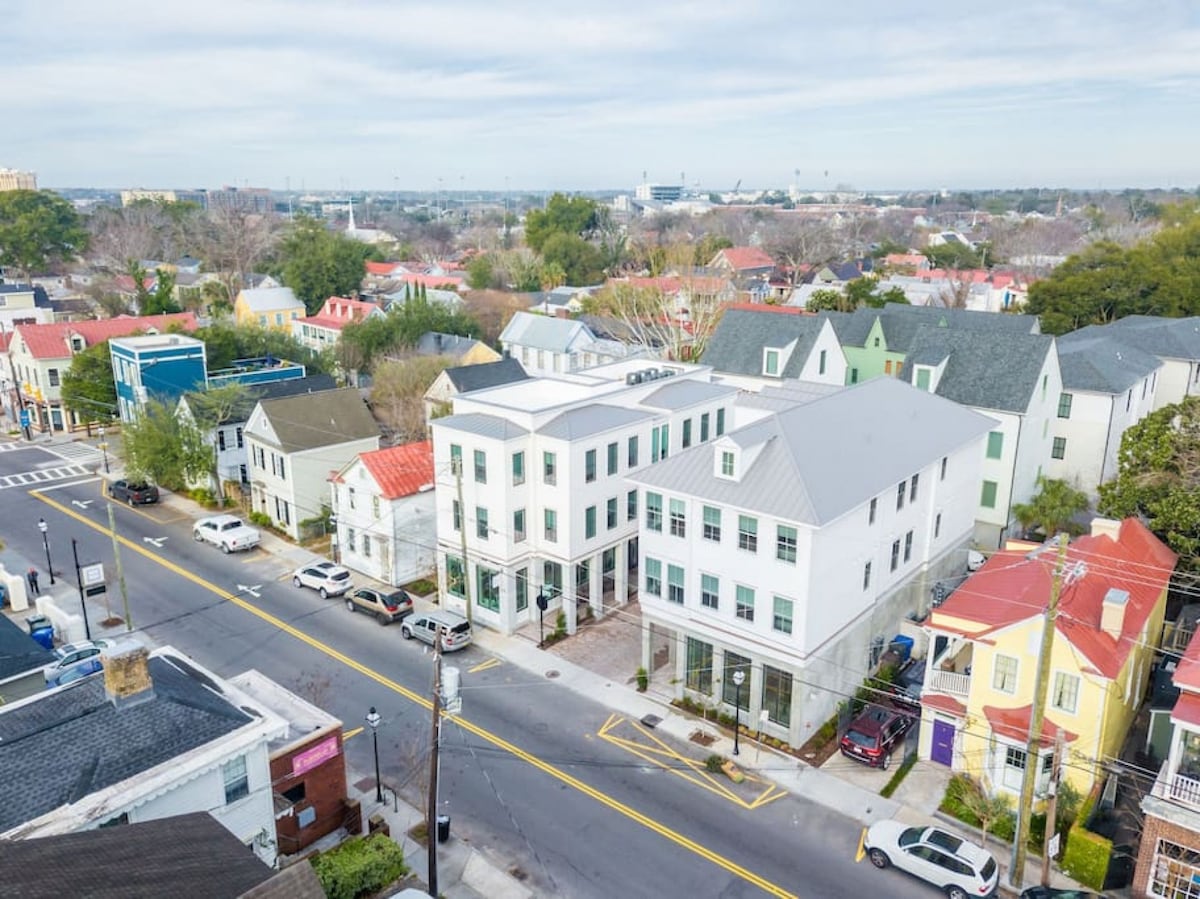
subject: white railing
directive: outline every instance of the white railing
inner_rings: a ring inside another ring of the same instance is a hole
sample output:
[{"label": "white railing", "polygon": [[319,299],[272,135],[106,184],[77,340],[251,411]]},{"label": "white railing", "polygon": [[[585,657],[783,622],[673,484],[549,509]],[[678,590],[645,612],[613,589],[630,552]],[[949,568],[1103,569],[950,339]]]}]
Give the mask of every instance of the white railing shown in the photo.
[{"label": "white railing", "polygon": [[953,672],[942,671],[936,669],[931,672],[929,682],[926,687],[927,691],[951,694],[968,698],[970,690],[970,675]]},{"label": "white railing", "polygon": [[1200,780],[1182,775],[1177,775],[1170,781],[1170,798],[1200,807]]}]

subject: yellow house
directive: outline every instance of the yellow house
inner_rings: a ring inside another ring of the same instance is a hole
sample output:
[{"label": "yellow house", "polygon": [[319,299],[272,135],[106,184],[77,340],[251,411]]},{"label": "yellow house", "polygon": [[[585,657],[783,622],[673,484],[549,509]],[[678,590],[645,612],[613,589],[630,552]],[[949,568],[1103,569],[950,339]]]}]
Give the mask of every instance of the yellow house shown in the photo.
[{"label": "yellow house", "polygon": [[254,325],[291,332],[292,327],[291,322],[307,316],[306,306],[294,294],[291,288],[279,287],[275,288],[249,288],[239,291],[234,304],[234,316],[237,325]]},{"label": "yellow house", "polygon": [[[1090,533],[1070,543],[1056,624],[1037,768],[1037,794],[1044,794],[1052,771],[1055,736],[1061,730],[1066,748],[1060,776],[1086,795],[1100,775],[1103,760],[1117,757],[1145,690],[1161,634],[1169,579],[1178,557],[1135,518],[1123,522],[1094,519]],[[1027,547],[997,552],[941,605],[932,610],[926,627],[931,639],[922,702],[919,755],[977,778],[993,791],[1018,796],[1025,767],[1040,647],[1057,558],[1057,548],[1049,544],[1031,553]]]}]

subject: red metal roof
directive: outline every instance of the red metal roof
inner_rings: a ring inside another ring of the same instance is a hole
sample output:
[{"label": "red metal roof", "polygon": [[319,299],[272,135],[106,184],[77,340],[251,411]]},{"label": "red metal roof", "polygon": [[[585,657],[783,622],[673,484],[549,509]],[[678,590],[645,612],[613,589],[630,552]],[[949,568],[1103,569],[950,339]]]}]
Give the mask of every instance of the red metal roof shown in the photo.
[{"label": "red metal roof", "polygon": [[464,283],[463,277],[454,275],[435,275],[404,272],[394,275],[399,281],[415,285],[421,285],[427,288],[458,288]]},{"label": "red metal roof", "polygon": [[945,712],[960,718],[965,718],[967,710],[965,705],[952,697],[944,694],[936,693],[922,694],[921,701],[922,706]]},{"label": "red metal roof", "polygon": [[[1068,548],[1068,567],[1083,562],[1085,573],[1064,587],[1055,628],[1106,678],[1117,677],[1142,628],[1165,591],[1178,557],[1137,519],[1129,518],[1120,523],[1118,540],[1102,533],[1078,538]],[[989,631],[1043,616],[1048,604],[1056,553],[1049,545],[1037,558],[1029,558],[1025,551],[998,551],[944,603],[931,612],[930,625],[939,628],[939,619],[949,617],[978,623]],[[1119,638],[1115,639],[1100,628],[1103,600],[1110,587],[1129,592]],[[1196,671],[1196,689],[1200,690],[1200,671]],[[953,624],[947,623],[947,630],[958,630]],[[1183,664],[1174,676],[1178,682]]]},{"label": "red metal roof", "polygon": [[341,297],[330,297],[316,315],[300,319],[301,323],[339,331],[348,323],[361,321],[374,310],[378,308],[374,303]]},{"label": "red metal roof", "polygon": [[432,444],[429,440],[389,448],[361,453],[359,458],[377,483],[384,498],[393,499],[416,494],[423,488],[432,488],[434,480]]},{"label": "red metal roof", "polygon": [[[985,705],[983,710],[993,733],[1025,743],[1029,737],[1031,705],[1026,705],[1018,708],[1004,709]],[[1044,716],[1041,725],[1040,741],[1042,746],[1052,745],[1056,737],[1058,726]],[[1077,740],[1077,734],[1064,730],[1064,738],[1068,743]]]},{"label": "red metal roof", "polygon": [[367,275],[388,276],[392,275],[395,270],[401,267],[401,263],[391,262],[384,262],[368,261],[365,263]]},{"label": "red metal roof", "polygon": [[1182,691],[1172,710],[1171,720],[1200,727],[1200,695]]},{"label": "red metal roof", "polygon": [[186,331],[193,331],[198,327],[195,315],[191,312],[178,313],[139,317],[123,316],[102,320],[16,325],[13,332],[19,333],[34,358],[43,359],[67,358],[71,356],[70,337],[77,334],[83,338],[86,348],[112,338],[129,336],[139,332],[164,332],[173,324],[178,324]]}]

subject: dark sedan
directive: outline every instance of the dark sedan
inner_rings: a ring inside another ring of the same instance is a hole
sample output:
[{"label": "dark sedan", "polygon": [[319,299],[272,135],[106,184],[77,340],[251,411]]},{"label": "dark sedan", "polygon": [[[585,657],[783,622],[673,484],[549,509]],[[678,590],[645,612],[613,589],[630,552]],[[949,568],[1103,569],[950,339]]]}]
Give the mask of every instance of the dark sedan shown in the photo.
[{"label": "dark sedan", "polygon": [[159,502],[159,491],[157,486],[141,481],[121,479],[113,482],[109,488],[109,494],[112,499],[121,502],[126,502],[130,505],[151,504]]}]

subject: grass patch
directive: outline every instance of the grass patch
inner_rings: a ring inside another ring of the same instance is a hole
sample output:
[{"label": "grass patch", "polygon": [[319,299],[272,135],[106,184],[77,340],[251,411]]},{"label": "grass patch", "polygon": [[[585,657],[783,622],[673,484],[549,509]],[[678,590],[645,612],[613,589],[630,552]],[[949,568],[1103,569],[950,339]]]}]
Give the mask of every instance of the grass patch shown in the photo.
[{"label": "grass patch", "polygon": [[917,757],[916,752],[912,752],[907,755],[880,792],[881,796],[888,798],[893,795],[915,764]]}]

